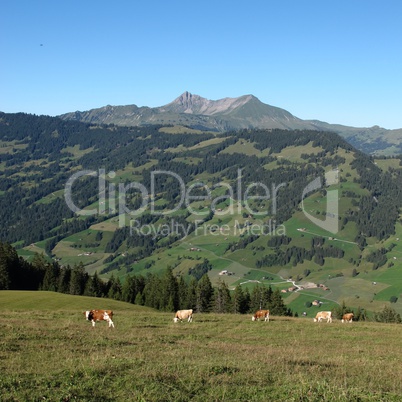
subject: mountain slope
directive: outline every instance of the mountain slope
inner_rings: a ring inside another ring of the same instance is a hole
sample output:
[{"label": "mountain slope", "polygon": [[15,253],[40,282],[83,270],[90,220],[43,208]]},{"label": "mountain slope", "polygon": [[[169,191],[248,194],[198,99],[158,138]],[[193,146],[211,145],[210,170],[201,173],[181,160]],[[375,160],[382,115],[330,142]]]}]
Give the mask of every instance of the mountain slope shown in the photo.
[{"label": "mountain slope", "polygon": [[214,101],[206,99],[188,92],[184,93],[167,105],[155,108],[139,107],[135,105],[119,106],[107,106],[83,112],[78,112],[69,113],[59,116],[63,119],[76,120],[88,123],[103,124],[113,124],[131,126],[149,124],[184,124],[190,126],[204,127],[205,129],[219,131],[234,130],[246,128],[269,128],[292,129],[314,129],[314,125],[299,119],[283,109],[264,104],[252,95],[247,95],[236,98],[226,98]]},{"label": "mountain slope", "polygon": [[[36,253],[43,253],[63,265],[72,267],[82,263],[88,273],[124,278],[133,274],[160,274],[170,265],[176,275],[189,279],[207,272],[214,284],[223,278],[231,289],[239,285],[251,288],[258,282],[284,291],[290,287],[287,278],[306,288],[301,292],[285,294],[287,305],[300,314],[313,299],[325,300],[326,306],[344,301],[349,305],[377,312],[393,297],[402,293],[402,226],[398,218],[402,202],[402,171],[397,158],[378,160],[376,165],[371,158],[356,150],[337,134],[318,131],[248,130],[218,134],[196,132],[169,134],[161,126],[127,127],[95,126],[51,117],[0,113],[0,241],[12,242],[20,255],[36,264],[42,264]],[[316,219],[326,222],[328,197],[335,191],[339,193],[338,230],[335,235],[316,223]],[[312,184],[325,176],[327,186],[313,190]],[[79,171],[85,176],[76,177],[70,190],[66,183]],[[101,170],[105,169],[105,195],[101,190]],[[81,213],[74,213],[65,201],[70,199]],[[218,274],[222,271],[234,273],[223,277]],[[313,191],[303,198],[307,187]],[[312,285],[325,284],[329,290]],[[394,306],[402,312],[401,302]]]},{"label": "mountain slope", "polygon": [[280,108],[265,104],[253,95],[246,95],[235,98],[225,98],[217,100],[210,100],[186,91],[176,99],[164,106],[152,108],[144,106],[140,107],[135,105],[119,106],[107,106],[82,112],[78,111],[61,115],[62,119],[79,121],[96,124],[114,124],[124,126],[138,126],[150,124],[161,124],[184,125],[189,127],[221,132],[233,130],[259,128],[257,129],[322,130],[336,132],[357,148],[367,153],[386,154],[397,154],[402,153],[402,130],[389,130],[376,126],[369,128],[350,127],[337,124],[331,124],[317,120],[303,120]]}]

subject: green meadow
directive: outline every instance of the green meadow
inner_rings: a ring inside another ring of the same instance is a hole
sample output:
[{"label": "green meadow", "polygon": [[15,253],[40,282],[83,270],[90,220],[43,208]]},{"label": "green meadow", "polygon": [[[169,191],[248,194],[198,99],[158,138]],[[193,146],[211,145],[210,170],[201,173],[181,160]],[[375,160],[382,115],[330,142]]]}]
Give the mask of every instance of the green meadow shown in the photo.
[{"label": "green meadow", "polygon": [[[402,345],[399,325],[362,322],[344,324],[336,320],[331,324],[313,322],[312,318],[294,318],[272,317],[270,322],[252,322],[250,315],[195,314],[192,323],[173,323],[173,313],[159,312],[118,301],[42,292],[0,291],[1,320],[0,333],[0,393],[2,402],[29,401],[173,401],[304,401],[308,402],[335,401],[399,401],[402,390],[400,375],[402,368],[400,352]],[[83,311],[92,308],[113,308],[115,328],[109,328],[105,322],[100,322],[94,327],[84,319]]]}]

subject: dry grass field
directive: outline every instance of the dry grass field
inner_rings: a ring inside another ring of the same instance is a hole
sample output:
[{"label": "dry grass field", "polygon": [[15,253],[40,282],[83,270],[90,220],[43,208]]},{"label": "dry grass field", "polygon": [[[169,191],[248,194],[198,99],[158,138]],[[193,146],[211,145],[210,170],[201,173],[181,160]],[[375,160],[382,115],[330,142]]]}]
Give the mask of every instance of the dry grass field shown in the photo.
[{"label": "dry grass field", "polygon": [[[0,293],[0,391],[0,401],[227,401],[401,401],[402,353],[401,325],[370,323],[313,323],[312,319],[272,317],[272,322],[252,322],[249,316],[235,315],[195,314],[193,322],[173,324],[173,313],[163,313],[111,300],[62,295],[49,292],[1,292]],[[93,327],[84,318],[82,311],[91,308],[113,308],[115,327],[110,329],[104,321]]]}]

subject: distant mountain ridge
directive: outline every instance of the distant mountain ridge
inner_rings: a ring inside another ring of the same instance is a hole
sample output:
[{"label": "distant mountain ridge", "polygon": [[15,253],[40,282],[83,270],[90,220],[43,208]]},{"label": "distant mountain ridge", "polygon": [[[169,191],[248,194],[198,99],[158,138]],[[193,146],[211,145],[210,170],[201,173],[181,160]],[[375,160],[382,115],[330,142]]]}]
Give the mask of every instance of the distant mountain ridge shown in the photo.
[{"label": "distant mountain ridge", "polygon": [[109,105],[86,111],[79,111],[63,114],[58,117],[67,120],[75,120],[95,124],[114,124],[124,126],[134,126],[152,124],[163,124],[182,125],[205,130],[222,132],[232,130],[259,128],[264,129],[287,129],[292,130],[301,129],[333,131],[341,135],[350,143],[366,153],[389,154],[397,154],[402,153],[402,129],[396,130],[389,130],[376,126],[369,128],[359,128],[327,123],[317,120],[302,120],[284,109],[263,103],[253,95],[245,95],[235,98],[225,98],[217,100],[210,100],[186,91],[174,100],[166,105],[152,108],[145,106],[140,107],[136,105],[116,106]]}]

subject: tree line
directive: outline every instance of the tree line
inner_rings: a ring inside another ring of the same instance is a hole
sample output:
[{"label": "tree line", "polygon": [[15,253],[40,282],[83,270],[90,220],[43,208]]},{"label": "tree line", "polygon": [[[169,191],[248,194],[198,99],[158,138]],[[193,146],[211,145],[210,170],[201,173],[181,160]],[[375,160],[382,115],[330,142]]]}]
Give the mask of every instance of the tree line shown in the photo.
[{"label": "tree line", "polygon": [[24,260],[10,244],[0,242],[0,290],[41,290],[95,297],[104,297],[150,307],[160,310],[172,312],[178,309],[186,309],[191,308],[198,312],[234,313],[245,314],[260,309],[270,308],[272,315],[292,315],[291,311],[285,305],[279,291],[270,287],[256,286],[250,293],[248,289],[237,286],[232,293],[224,281],[219,281],[217,287],[213,287],[207,273],[201,275],[175,276],[172,269],[168,267],[162,275],[150,273],[145,276],[137,275],[128,276],[123,283],[112,275],[107,281],[103,281],[97,274],[89,275],[81,262],[73,267],[67,266],[60,266],[56,261],[48,262],[43,255],[36,254],[31,262]]}]

